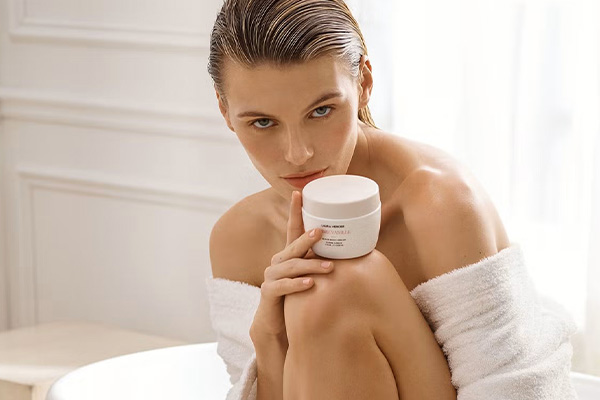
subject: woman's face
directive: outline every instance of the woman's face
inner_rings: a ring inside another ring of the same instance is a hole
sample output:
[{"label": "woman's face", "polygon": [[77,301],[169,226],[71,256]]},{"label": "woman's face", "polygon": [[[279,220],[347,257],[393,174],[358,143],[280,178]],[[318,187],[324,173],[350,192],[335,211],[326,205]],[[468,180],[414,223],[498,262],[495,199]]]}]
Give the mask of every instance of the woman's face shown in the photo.
[{"label": "woman's face", "polygon": [[255,167],[277,192],[285,198],[290,200],[292,191],[301,189],[290,184],[284,177],[293,174],[300,174],[326,169],[324,175],[345,174],[351,162],[359,134],[364,134],[358,123],[358,108],[367,105],[371,87],[364,90],[341,63],[330,57],[322,57],[308,62],[282,67],[267,64],[249,69],[228,60],[224,73],[226,105],[218,94],[219,105],[230,129],[236,133]]}]

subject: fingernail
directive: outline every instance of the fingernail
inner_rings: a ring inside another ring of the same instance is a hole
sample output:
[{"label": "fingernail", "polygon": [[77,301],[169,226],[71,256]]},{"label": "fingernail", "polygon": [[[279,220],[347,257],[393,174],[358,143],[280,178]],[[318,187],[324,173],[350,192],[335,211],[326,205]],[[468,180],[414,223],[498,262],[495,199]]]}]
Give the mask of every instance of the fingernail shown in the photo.
[{"label": "fingernail", "polygon": [[321,265],[324,268],[328,268],[331,264],[331,262],[322,262]]},{"label": "fingernail", "polygon": [[309,237],[314,237],[315,235],[315,233],[316,229],[314,229],[309,233]]}]

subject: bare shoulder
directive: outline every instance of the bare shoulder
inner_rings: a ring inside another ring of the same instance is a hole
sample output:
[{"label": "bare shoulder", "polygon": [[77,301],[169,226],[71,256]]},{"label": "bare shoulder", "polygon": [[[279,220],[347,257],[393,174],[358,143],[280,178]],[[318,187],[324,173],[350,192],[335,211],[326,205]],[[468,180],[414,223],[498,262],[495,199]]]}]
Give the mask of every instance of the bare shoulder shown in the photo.
[{"label": "bare shoulder", "polygon": [[510,241],[496,208],[483,187],[468,173],[425,168],[417,171],[406,182],[405,191],[411,193],[405,197],[404,216],[407,228],[414,239],[425,279],[430,279],[460,267],[474,263],[492,255],[509,246]]},{"label": "bare shoulder", "polygon": [[211,266],[213,277],[244,282],[259,287],[262,282],[262,272],[268,265],[271,256],[268,244],[273,242],[273,227],[264,211],[264,206],[266,190],[246,197],[235,204],[220,217],[213,227],[210,236],[209,245]]},{"label": "bare shoulder", "polygon": [[[388,188],[395,193],[410,183],[422,178],[434,171],[443,171],[449,173],[459,174],[461,167],[460,162],[450,154],[432,145],[385,132],[373,130],[369,133],[371,152],[374,156],[376,173],[384,185],[384,189]],[[403,191],[410,193],[411,189]]]},{"label": "bare shoulder", "polygon": [[400,138],[385,146],[381,146],[382,151],[395,152],[396,156],[387,159],[398,159],[402,153],[411,164],[405,165],[387,165],[391,169],[404,168],[404,174],[394,197],[399,204],[403,221],[416,249],[421,277],[426,280],[477,261],[494,254],[511,245],[507,233],[495,206],[484,187],[468,169],[458,160],[447,152],[427,144]]}]

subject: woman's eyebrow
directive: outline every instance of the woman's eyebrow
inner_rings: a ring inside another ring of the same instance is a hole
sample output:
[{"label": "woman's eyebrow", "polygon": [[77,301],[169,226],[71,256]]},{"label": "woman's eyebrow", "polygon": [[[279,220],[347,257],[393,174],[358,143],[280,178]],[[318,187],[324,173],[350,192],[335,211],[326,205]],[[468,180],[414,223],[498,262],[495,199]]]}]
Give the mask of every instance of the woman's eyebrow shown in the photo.
[{"label": "woman's eyebrow", "polygon": [[[326,93],[321,96],[307,107],[303,112],[308,112],[312,108],[321,103],[332,98],[343,97],[343,95],[340,91],[336,90],[331,92]],[[267,114],[256,111],[248,111],[237,114],[237,118],[250,117],[258,117],[275,118],[275,117]]]}]

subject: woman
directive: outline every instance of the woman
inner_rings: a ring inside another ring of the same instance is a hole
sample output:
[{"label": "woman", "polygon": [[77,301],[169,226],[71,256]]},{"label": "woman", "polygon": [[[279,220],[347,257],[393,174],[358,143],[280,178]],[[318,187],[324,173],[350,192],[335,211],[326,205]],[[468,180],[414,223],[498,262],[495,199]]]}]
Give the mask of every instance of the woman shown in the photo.
[{"label": "woman", "polygon": [[[255,351],[257,399],[456,399],[456,391],[452,383],[448,363],[428,323],[409,292],[430,279],[489,257],[511,245],[494,205],[473,175],[447,153],[427,145],[384,132],[375,126],[368,105],[373,85],[372,68],[360,28],[343,0],[226,0],[216,19],[211,38],[209,68],[221,112],[230,130],[236,134],[256,168],[272,187],[241,200],[219,219],[211,234],[210,248],[213,277],[260,287],[260,301],[249,332]],[[310,248],[320,237],[320,230],[312,238],[302,225],[300,190],[310,178],[339,174],[368,176],[379,184],[382,207],[380,237],[374,252],[351,260],[335,260],[326,270]],[[306,180],[288,179],[290,175],[303,176],[317,172]]]}]

